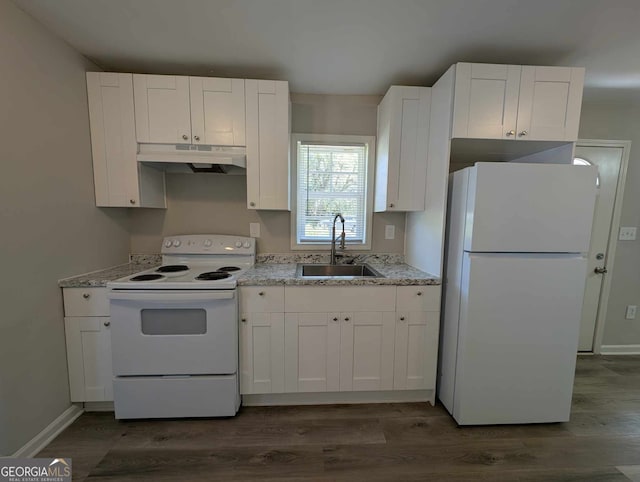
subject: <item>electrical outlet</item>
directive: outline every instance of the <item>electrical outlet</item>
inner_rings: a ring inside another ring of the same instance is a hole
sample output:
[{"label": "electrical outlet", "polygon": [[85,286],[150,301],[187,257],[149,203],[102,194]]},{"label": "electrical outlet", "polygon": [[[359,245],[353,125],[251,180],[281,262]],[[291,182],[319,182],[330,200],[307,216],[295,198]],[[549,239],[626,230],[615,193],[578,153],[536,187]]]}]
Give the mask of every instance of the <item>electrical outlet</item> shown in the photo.
[{"label": "electrical outlet", "polygon": [[637,305],[628,305],[626,309],[626,313],[625,318],[629,320],[632,320],[636,318]]},{"label": "electrical outlet", "polygon": [[621,227],[619,233],[619,240],[635,240],[636,238],[636,234],[637,228],[635,227]]},{"label": "electrical outlet", "polygon": [[395,225],[385,225],[385,239],[390,240],[395,239]]},{"label": "electrical outlet", "polygon": [[257,238],[261,237],[260,236],[260,223],[250,223],[250,237]]}]

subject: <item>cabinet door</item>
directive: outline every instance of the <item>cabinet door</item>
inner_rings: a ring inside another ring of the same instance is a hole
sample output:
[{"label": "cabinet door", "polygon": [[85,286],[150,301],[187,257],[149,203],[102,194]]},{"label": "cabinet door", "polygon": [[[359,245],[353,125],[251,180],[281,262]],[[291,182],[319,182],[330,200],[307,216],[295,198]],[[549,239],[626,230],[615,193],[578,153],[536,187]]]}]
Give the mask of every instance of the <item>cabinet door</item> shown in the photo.
[{"label": "cabinet door", "polygon": [[[416,211],[424,209],[427,166],[430,100],[430,89],[423,87],[392,86],[385,97],[390,96],[379,106],[379,125],[380,135],[378,141],[376,195],[376,211]],[[378,192],[384,189],[386,193]]]},{"label": "cabinet door", "polygon": [[573,141],[577,140],[584,79],[584,68],[554,67],[522,66],[517,124],[517,135],[519,140],[542,140]]},{"label": "cabinet door", "polygon": [[285,313],[285,392],[311,392],[340,391],[340,373],[339,369],[340,357],[340,313]]},{"label": "cabinet door", "polygon": [[110,322],[108,317],[66,317],[65,322],[65,330],[70,387],[71,402],[113,401],[111,346]]},{"label": "cabinet door", "polygon": [[515,139],[521,66],[508,65],[458,63],[456,69],[454,106],[452,138],[472,138]]},{"label": "cabinet door", "polygon": [[289,98],[288,81],[278,81],[252,80],[246,79],[245,84],[246,112],[247,187],[247,203],[249,209],[290,210],[289,173]]},{"label": "cabinet door", "polygon": [[438,336],[439,328],[439,312],[397,312],[396,318],[395,354],[394,369],[394,389],[435,389],[436,381]]},{"label": "cabinet door", "polygon": [[185,76],[152,75],[133,74],[134,89],[136,136],[138,142],[149,143],[191,144],[191,126],[189,88],[189,78]]},{"label": "cabinet door", "polygon": [[193,144],[199,144],[233,146],[245,146],[245,102],[244,79],[189,77],[190,88],[192,139]]},{"label": "cabinet door", "polygon": [[395,317],[393,312],[357,312],[355,313],[342,313],[340,317],[341,329],[340,352],[340,391],[356,391],[389,390],[393,388],[393,378]]},{"label": "cabinet door", "polygon": [[243,313],[241,317],[240,330],[240,348],[241,394],[284,393],[284,313]]}]

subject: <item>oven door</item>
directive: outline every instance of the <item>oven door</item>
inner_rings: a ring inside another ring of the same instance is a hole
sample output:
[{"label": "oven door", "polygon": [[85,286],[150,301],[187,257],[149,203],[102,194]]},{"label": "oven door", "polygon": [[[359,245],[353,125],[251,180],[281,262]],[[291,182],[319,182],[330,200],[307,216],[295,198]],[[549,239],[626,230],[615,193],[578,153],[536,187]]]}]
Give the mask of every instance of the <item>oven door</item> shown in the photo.
[{"label": "oven door", "polygon": [[197,291],[193,290],[114,290],[109,293],[110,306],[113,372],[115,376],[154,376],[233,374],[237,372],[238,354],[237,298],[234,290]]}]

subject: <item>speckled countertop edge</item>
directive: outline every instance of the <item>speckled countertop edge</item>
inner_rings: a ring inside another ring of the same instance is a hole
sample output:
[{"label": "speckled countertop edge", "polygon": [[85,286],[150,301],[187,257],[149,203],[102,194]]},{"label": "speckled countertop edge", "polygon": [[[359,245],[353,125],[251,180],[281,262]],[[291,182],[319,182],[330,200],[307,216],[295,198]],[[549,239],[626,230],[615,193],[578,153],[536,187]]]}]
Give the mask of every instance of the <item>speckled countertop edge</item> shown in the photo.
[{"label": "speckled countertop edge", "polygon": [[131,262],[79,275],[59,280],[58,286],[64,288],[97,287],[105,287],[108,282],[146,270],[159,265],[159,262],[148,262],[144,263],[136,262]]}]

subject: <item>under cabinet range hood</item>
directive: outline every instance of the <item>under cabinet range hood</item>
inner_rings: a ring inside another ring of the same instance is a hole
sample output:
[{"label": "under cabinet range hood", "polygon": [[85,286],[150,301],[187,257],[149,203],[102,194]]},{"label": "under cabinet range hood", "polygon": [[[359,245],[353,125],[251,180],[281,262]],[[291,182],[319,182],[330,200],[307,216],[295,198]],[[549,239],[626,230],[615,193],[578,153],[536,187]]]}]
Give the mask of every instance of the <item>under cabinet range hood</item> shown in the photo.
[{"label": "under cabinet range hood", "polygon": [[203,145],[177,144],[146,144],[140,143],[138,147],[137,160],[166,172],[193,173],[204,172],[230,174],[246,174],[246,149],[242,147]]}]

